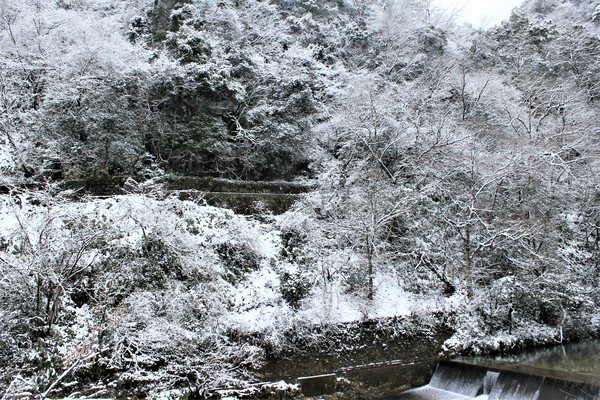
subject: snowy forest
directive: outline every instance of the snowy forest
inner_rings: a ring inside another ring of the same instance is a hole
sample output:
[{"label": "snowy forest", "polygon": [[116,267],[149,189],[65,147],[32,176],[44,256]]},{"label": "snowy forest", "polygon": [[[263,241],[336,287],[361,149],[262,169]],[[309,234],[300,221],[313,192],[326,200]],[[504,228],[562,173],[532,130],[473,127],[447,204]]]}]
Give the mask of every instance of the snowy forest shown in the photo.
[{"label": "snowy forest", "polygon": [[[505,22],[483,30],[461,23],[453,12],[423,0],[0,0],[0,395],[2,399],[68,397],[200,398],[212,388],[242,388],[260,379],[261,364],[327,338],[327,332],[351,335],[353,324],[370,321],[390,331],[442,326],[450,332],[440,351],[447,355],[498,352],[524,346],[573,340],[600,335],[600,3],[595,0],[526,0]],[[231,192],[226,205],[210,192]]]}]

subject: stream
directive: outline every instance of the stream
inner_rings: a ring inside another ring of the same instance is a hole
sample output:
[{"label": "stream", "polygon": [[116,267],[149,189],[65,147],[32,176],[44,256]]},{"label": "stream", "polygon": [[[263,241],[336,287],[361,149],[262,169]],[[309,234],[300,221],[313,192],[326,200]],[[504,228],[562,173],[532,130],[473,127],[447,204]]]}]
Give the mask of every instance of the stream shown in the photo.
[{"label": "stream", "polygon": [[396,320],[368,321],[345,324],[335,329],[312,333],[319,339],[303,342],[301,334],[289,339],[294,343],[293,350],[270,358],[258,373],[267,381],[284,380],[292,383],[299,377],[335,373],[340,378],[344,378],[374,393],[385,393],[426,384],[433,373],[439,359],[439,352],[442,344],[451,335],[451,331],[441,326],[427,326],[406,316]]},{"label": "stream", "polygon": [[518,354],[495,357],[460,357],[451,361],[441,361],[428,384],[411,390],[386,397],[388,400],[473,399],[508,400],[597,400],[600,393],[600,340],[587,341],[525,351]]},{"label": "stream", "polygon": [[[327,373],[336,373],[338,377],[344,378],[358,385],[369,393],[368,398],[388,395],[401,392],[410,388],[426,385],[433,374],[439,360],[437,353],[447,333],[442,331],[427,335],[407,337],[397,337],[395,341],[382,348],[383,342],[373,341],[370,345],[346,354],[339,348],[332,351],[331,347],[338,347],[327,341],[322,344],[330,350],[288,359],[272,360],[262,372],[269,377],[293,381],[294,377]],[[527,373],[546,372],[565,379],[576,376],[589,376],[592,383],[600,378],[600,339],[581,342],[562,344],[551,347],[526,350],[517,354],[482,357],[460,357],[468,363],[497,366]]]},{"label": "stream", "polygon": [[496,361],[518,365],[525,367],[529,367],[591,375],[600,377],[600,339],[595,340],[565,344],[552,347],[526,351],[520,354],[494,357],[493,360]]}]

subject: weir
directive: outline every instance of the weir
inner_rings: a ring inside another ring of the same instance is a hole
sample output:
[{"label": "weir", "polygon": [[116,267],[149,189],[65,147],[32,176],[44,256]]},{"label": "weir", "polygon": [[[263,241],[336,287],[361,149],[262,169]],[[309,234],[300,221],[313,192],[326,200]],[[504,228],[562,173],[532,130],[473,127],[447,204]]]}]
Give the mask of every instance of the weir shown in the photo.
[{"label": "weir", "polygon": [[523,367],[495,362],[491,362],[487,364],[477,364],[463,360],[457,361],[441,361],[433,375],[428,385],[386,398],[390,400],[394,399],[403,400],[441,400],[464,399],[511,400],[596,400],[600,399],[600,377],[586,374],[548,370],[539,368]]}]

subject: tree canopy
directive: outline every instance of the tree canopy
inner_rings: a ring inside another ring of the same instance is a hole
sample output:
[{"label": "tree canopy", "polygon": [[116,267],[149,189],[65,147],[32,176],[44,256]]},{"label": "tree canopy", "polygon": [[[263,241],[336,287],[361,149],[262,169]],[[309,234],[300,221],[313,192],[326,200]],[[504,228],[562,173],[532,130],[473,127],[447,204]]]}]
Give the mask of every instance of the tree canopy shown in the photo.
[{"label": "tree canopy", "polygon": [[[600,8],[591,0],[526,0],[505,22],[485,30],[464,26],[426,0],[285,0],[5,0],[0,3],[0,393],[7,397],[24,393],[146,396],[177,387],[191,387],[197,392],[220,385],[244,385],[264,359],[291,346],[287,332],[304,332],[310,338],[310,327],[410,314],[450,324],[455,334],[447,344],[447,351],[496,350],[500,340],[508,346],[533,338],[558,341],[598,334],[600,327]],[[185,199],[163,185],[163,178],[209,178],[227,182],[295,182],[311,188],[289,211],[277,216],[267,210],[249,217],[207,205],[203,194]],[[127,183],[105,199],[64,189],[73,181],[108,183],[113,178]]]}]

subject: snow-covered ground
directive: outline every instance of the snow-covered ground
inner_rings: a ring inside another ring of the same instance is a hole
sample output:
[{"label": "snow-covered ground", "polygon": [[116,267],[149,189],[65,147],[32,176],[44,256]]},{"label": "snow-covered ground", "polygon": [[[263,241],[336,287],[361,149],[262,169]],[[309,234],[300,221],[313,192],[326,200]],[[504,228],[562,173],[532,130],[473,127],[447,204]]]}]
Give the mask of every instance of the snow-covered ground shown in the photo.
[{"label": "snow-covered ground", "polygon": [[[235,214],[227,210],[174,199],[159,200],[136,193],[104,199],[91,199],[79,202],[57,201],[46,195],[38,195],[36,202],[24,195],[19,198],[3,197],[0,212],[1,235],[5,242],[12,242],[9,248],[22,245],[18,242],[26,239],[39,251],[68,252],[74,235],[88,236],[101,235],[108,241],[103,249],[90,249],[88,256],[97,264],[116,255],[110,253],[110,248],[137,248],[152,237],[159,237],[171,251],[177,253],[188,269],[204,268],[204,272],[222,274],[224,266],[215,249],[224,243],[245,248],[258,260],[258,268],[240,277],[227,293],[218,294],[228,305],[220,323],[246,333],[285,329],[299,323],[311,325],[348,322],[370,318],[381,318],[407,315],[424,305],[424,300],[404,290],[397,277],[390,272],[380,272],[375,275],[375,293],[373,301],[367,301],[361,293],[351,293],[342,280],[317,281],[296,310],[282,299],[281,289],[282,271],[295,272],[299,269],[312,269],[313,265],[298,265],[282,259],[281,237],[276,216],[266,223]],[[52,237],[43,236],[41,232],[52,232]]]},{"label": "snow-covered ground", "polygon": [[[455,317],[456,334],[446,342],[443,350],[449,353],[460,352],[467,348],[503,350],[517,345],[525,338],[541,342],[553,340],[557,333],[556,328],[533,324],[516,326],[511,333],[499,331],[491,335],[473,310],[465,293],[459,291],[449,297],[434,294],[418,295],[405,290],[402,281],[393,268],[378,268],[374,275],[374,298],[367,301],[364,291],[350,285],[341,272],[345,268],[363,268],[360,257],[346,249],[327,245],[322,253],[306,251],[307,256],[286,256],[284,239],[289,220],[299,215],[268,216],[260,219],[238,215],[228,210],[173,198],[161,199],[141,194],[115,196],[107,199],[91,198],[73,201],[37,192],[18,192],[0,198],[0,261],[4,298],[13,301],[1,311],[6,316],[15,315],[21,304],[31,305],[25,311],[45,325],[62,344],[51,349],[67,366],[100,355],[105,367],[125,370],[121,379],[168,384],[176,378],[179,364],[207,364],[202,371],[222,384],[236,380],[235,370],[224,366],[231,362],[249,365],[261,362],[261,349],[257,345],[233,343],[226,336],[233,332],[258,339],[275,349],[283,343],[285,332],[298,328],[415,315],[426,323],[438,312]],[[290,302],[283,289],[291,275],[305,290],[296,302]],[[33,347],[26,355],[12,355],[41,361],[45,355]],[[37,303],[51,304],[56,313],[52,315],[32,306]],[[169,368],[150,371],[157,363],[172,357]],[[10,317],[8,329],[14,329],[25,322]],[[196,351],[211,346],[218,350],[203,354]],[[61,285],[61,292],[53,292],[54,285]],[[487,295],[476,291],[474,297]],[[312,258],[321,253],[322,259]]]}]

